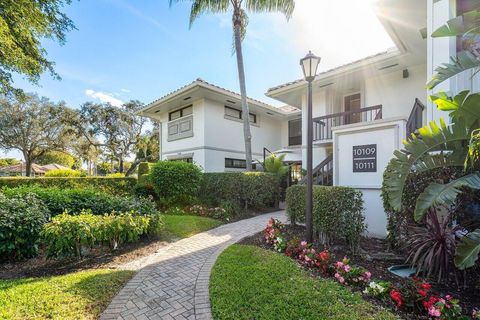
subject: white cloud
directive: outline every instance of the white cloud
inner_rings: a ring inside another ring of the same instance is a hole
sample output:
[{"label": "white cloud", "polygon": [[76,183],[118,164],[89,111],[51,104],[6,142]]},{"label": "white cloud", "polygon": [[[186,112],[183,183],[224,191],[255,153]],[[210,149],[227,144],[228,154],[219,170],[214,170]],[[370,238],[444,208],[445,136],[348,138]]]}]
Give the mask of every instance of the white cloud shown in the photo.
[{"label": "white cloud", "polygon": [[122,88],[119,90],[125,93],[130,93],[131,91],[131,90],[123,88]]},{"label": "white cloud", "polygon": [[108,93],[97,91],[95,91],[91,89],[87,89],[86,91],[85,89],[85,94],[90,97],[93,98],[100,100],[100,101],[105,103],[109,103],[114,106],[121,106],[124,102],[112,96],[113,95]]}]

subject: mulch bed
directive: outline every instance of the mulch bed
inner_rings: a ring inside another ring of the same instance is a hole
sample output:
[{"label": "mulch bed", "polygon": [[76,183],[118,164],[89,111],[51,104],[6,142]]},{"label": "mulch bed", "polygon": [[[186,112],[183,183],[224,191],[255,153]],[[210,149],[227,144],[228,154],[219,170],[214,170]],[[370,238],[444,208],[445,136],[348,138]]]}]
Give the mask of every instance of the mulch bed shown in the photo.
[{"label": "mulch bed", "polygon": [[136,243],[125,244],[119,249],[112,251],[107,247],[96,248],[88,253],[81,259],[74,258],[56,259],[46,259],[42,248],[40,251],[38,257],[22,261],[0,263],[0,279],[13,279],[29,277],[36,277],[60,275],[83,270],[88,269],[110,268],[114,269],[122,266],[123,264],[154,253],[169,244],[169,242],[153,239],[144,238]]},{"label": "mulch bed", "polygon": [[[327,249],[337,260],[341,260],[345,256],[349,258],[352,265],[360,266],[372,272],[372,280],[379,280],[388,281],[394,285],[401,285],[405,280],[395,275],[388,271],[388,267],[405,263],[406,253],[390,252],[386,241],[382,239],[372,238],[363,238],[361,242],[361,250],[357,255],[352,255],[349,245],[343,244],[337,244]],[[467,275],[465,281],[468,285],[467,289],[463,289],[463,274],[456,275],[461,285],[457,287],[455,278],[453,273],[446,284],[436,284],[434,280],[429,279],[428,283],[432,283],[434,290],[445,294],[449,294],[460,300],[460,304],[465,312],[469,312],[476,307],[480,307],[480,272],[479,268],[473,268]],[[427,317],[421,317],[408,313],[402,311],[394,310],[391,304],[385,302],[377,298],[364,294],[362,298],[392,310],[404,319],[430,319]],[[286,225],[282,231],[287,241],[295,238],[304,239],[305,230],[305,226],[298,226]],[[265,243],[263,231],[251,236],[243,239],[240,244],[253,245],[270,250],[274,250],[271,246]],[[319,272],[311,269],[307,269],[309,273],[316,277],[325,277]],[[319,252],[325,249],[323,245],[314,242],[313,247]],[[350,287],[350,289],[359,291],[361,290]]]}]

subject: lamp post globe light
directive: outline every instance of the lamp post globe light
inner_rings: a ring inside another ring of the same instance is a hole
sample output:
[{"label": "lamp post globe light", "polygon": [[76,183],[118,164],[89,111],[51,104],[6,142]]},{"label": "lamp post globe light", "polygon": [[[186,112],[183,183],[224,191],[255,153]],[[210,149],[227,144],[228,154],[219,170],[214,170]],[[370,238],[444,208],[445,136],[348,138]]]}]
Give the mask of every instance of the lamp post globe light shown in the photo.
[{"label": "lamp post globe light", "polygon": [[307,114],[307,161],[306,159],[307,174],[306,209],[305,215],[306,227],[306,242],[312,242],[313,238],[313,227],[312,229],[313,221],[312,213],[313,207],[313,173],[312,162],[313,140],[313,130],[312,107],[312,83],[316,76],[318,66],[320,62],[321,58],[316,56],[310,51],[305,57],[300,60],[300,64],[302,68],[305,80],[308,82]]}]

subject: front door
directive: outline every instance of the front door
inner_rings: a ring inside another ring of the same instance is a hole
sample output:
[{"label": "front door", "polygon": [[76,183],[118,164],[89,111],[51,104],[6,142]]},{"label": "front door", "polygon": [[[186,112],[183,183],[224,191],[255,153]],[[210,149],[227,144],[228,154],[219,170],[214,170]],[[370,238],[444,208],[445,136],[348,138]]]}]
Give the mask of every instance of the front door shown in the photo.
[{"label": "front door", "polygon": [[344,97],[344,102],[345,112],[352,112],[357,111],[359,112],[352,113],[348,113],[345,115],[344,124],[348,124],[360,122],[361,120],[360,107],[361,109],[360,96],[361,98],[360,93],[359,93],[347,96]]}]

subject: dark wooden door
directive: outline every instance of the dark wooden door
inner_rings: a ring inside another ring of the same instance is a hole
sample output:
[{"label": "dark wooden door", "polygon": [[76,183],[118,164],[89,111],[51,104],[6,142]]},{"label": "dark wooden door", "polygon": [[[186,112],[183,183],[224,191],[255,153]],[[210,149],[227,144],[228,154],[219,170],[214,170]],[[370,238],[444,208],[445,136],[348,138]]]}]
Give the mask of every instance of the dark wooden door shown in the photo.
[{"label": "dark wooden door", "polygon": [[361,120],[361,116],[360,111],[361,105],[360,94],[358,93],[359,94],[348,95],[350,96],[345,96],[344,101],[345,112],[358,111],[358,112],[351,114],[349,114],[345,115],[344,124],[348,124],[360,122]]}]

